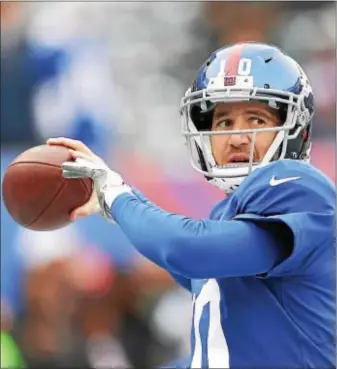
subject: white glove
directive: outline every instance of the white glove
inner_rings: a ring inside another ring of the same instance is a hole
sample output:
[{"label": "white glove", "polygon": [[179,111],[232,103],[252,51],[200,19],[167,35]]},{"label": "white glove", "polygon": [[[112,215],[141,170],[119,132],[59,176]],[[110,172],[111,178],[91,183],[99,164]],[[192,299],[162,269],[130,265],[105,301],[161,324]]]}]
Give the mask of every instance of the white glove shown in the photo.
[{"label": "white glove", "polygon": [[131,188],[125,184],[121,176],[117,173],[113,171],[105,164],[103,160],[96,156],[86,159],[79,157],[74,161],[65,162],[62,166],[62,173],[64,177],[69,179],[91,177],[94,183],[94,189],[97,195],[97,207],[101,213],[107,220],[114,221],[110,213],[110,209],[113,203],[118,196],[123,193],[132,193]]}]

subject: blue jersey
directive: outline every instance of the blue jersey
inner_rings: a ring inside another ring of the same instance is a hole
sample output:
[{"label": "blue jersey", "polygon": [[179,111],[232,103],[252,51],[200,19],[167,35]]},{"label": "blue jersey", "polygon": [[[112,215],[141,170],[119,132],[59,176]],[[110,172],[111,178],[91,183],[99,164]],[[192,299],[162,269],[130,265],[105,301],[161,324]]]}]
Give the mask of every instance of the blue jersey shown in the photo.
[{"label": "blue jersey", "polygon": [[[233,195],[218,204],[211,213],[211,219],[241,219],[269,224],[276,222],[283,222],[291,229],[293,236],[292,252],[287,259],[263,275],[192,281],[192,290],[194,298],[194,314],[192,334],[192,367],[224,367],[222,363],[228,363],[231,368],[333,368],[335,360],[335,276],[334,217],[335,190],[332,184],[319,172],[309,165],[288,160],[274,163],[254,172],[247,178]],[[288,183],[282,181],[289,177]]]},{"label": "blue jersey", "polygon": [[[193,314],[190,367],[230,368],[333,368],[335,360],[335,189],[332,183],[321,173],[308,164],[289,160],[275,162],[254,171],[230,197],[216,205],[208,219],[195,220],[175,214],[166,213],[141,197],[140,193],[120,195],[111,206],[111,213],[138,251],[171,273],[177,281],[192,292]],[[278,225],[282,225],[282,234],[275,234]]]}]

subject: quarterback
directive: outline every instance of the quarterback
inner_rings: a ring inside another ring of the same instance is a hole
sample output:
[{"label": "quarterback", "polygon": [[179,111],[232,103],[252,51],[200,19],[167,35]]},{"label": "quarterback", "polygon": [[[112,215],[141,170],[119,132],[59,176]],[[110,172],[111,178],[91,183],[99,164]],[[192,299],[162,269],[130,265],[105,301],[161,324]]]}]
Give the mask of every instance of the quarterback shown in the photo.
[{"label": "quarterback", "polygon": [[164,211],[127,184],[83,143],[62,137],[48,140],[48,144],[68,147],[75,161],[63,163],[63,175],[67,178],[92,177],[95,190],[89,202],[72,213],[72,218],[100,213],[109,221],[116,222],[137,250],[146,257],[169,272],[176,280],[192,293],[193,315],[191,338],[191,355],[188,361],[189,368],[254,368],[265,369],[335,368],[335,187],[326,176],[309,164],[312,123],[315,108],[313,92],[309,81],[299,64],[278,48],[267,44],[249,42],[227,46],[213,52],[200,69],[193,83],[182,99],[180,108],[183,128],[193,167],[204,176],[207,181],[219,187],[227,196],[215,206],[208,219],[193,219]]}]

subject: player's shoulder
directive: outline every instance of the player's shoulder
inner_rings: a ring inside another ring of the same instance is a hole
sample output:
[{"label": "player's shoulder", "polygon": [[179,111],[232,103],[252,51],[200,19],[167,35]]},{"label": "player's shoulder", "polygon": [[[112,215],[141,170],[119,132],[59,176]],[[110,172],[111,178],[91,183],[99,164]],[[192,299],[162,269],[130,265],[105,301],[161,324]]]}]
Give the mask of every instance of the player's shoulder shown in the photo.
[{"label": "player's shoulder", "polygon": [[308,163],[292,160],[279,160],[271,163],[255,170],[248,176],[235,193],[237,199],[240,204],[246,206],[253,203],[253,207],[268,208],[271,212],[298,211],[303,208],[301,201],[309,201],[314,209],[322,208],[328,204],[334,207],[335,201],[335,186],[329,178],[319,170]]},{"label": "player's shoulder", "polygon": [[335,187],[331,180],[326,175],[316,168],[309,164],[304,162],[292,160],[281,160],[270,163],[255,170],[242,184],[238,190],[245,191],[249,188],[268,190],[268,189],[279,188],[284,190],[298,188],[315,192],[320,191],[323,189],[335,192]]},{"label": "player's shoulder", "polygon": [[335,187],[331,180],[323,173],[320,170],[305,162],[286,159],[283,160],[272,162],[254,171],[243,183],[243,187],[247,186],[264,187],[270,188],[271,187],[278,187],[285,183],[289,183],[288,188],[299,187],[309,189],[313,191],[319,191],[323,188],[330,189],[335,192]]}]

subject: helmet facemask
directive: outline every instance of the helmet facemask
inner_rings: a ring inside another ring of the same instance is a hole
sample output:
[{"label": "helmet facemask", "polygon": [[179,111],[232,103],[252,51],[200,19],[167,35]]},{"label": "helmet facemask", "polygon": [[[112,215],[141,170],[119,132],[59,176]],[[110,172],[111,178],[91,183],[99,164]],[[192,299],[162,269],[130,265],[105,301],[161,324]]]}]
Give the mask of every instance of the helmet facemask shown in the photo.
[{"label": "helmet facemask", "polygon": [[[205,176],[208,181],[215,184],[226,192],[230,193],[241,183],[244,178],[257,168],[265,165],[272,161],[286,158],[288,143],[296,139],[306,127],[312,118],[304,102],[304,94],[295,94],[288,92],[263,88],[242,87],[238,88],[229,87],[227,88],[209,88],[194,92],[189,89],[182,100],[181,105],[182,130],[185,137],[193,168]],[[210,131],[212,112],[217,103],[243,102],[241,101],[258,101],[267,103],[270,107],[283,110],[283,118],[280,126],[274,127],[239,130]],[[211,137],[215,135],[234,135],[236,134],[246,134],[251,136],[249,156],[249,162],[218,165],[212,153]],[[276,132],[275,137],[261,161],[253,162],[256,136],[265,132]]]}]

